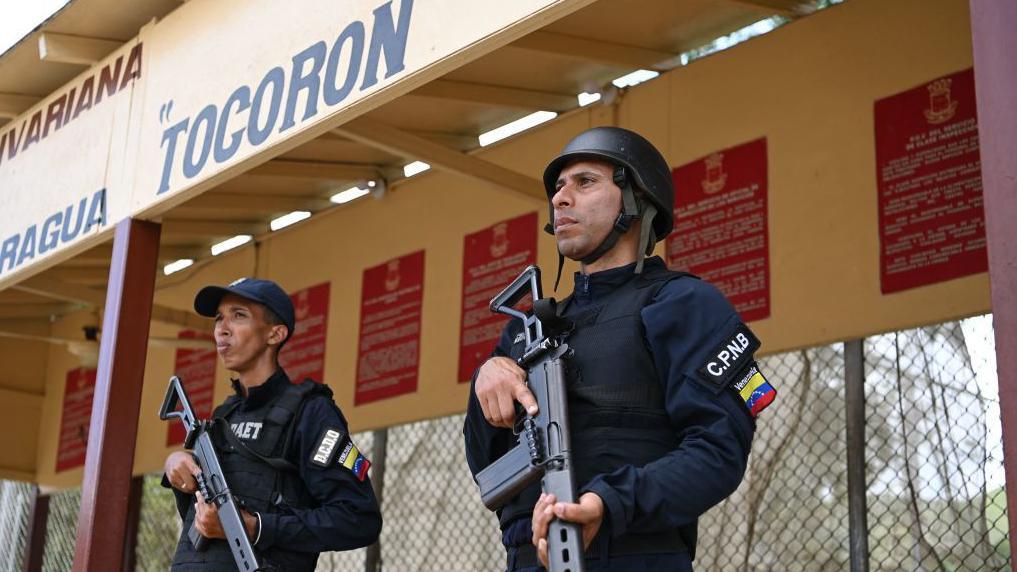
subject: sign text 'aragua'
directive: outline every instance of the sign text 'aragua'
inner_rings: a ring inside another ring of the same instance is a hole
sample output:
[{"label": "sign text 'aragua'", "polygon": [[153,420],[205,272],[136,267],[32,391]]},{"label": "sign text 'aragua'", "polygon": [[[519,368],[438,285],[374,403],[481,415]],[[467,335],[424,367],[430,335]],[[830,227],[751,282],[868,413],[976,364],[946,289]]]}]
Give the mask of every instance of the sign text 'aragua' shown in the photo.
[{"label": "sign text 'aragua'", "polygon": [[101,189],[88,197],[83,197],[78,201],[73,202],[65,208],[49,214],[44,219],[33,221],[22,231],[0,238],[0,275],[10,272],[35,258],[74,240],[80,235],[87,235],[93,228],[106,226],[106,189]]}]

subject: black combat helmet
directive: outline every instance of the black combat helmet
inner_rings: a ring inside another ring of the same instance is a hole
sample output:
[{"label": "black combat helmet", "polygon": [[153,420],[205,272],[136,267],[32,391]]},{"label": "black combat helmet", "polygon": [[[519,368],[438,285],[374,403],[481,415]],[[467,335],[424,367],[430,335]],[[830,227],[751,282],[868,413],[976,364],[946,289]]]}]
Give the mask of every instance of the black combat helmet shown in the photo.
[{"label": "black combat helmet", "polygon": [[[596,127],[580,133],[567,144],[559,155],[549,163],[544,172],[543,179],[549,202],[556,192],[556,184],[560,173],[566,164],[578,160],[587,159],[605,161],[615,166],[613,181],[622,191],[622,210],[615,222],[614,229],[596,249],[580,262],[591,264],[614,246],[620,236],[626,232],[634,221],[645,218],[653,223],[642,225],[639,250],[640,254],[636,269],[637,274],[642,271],[642,256],[650,254],[656,242],[665,238],[673,228],[674,191],[670,170],[663,156],[647,139],[632,131],[616,127]],[[554,207],[549,203],[550,223],[545,230],[553,234]],[[633,186],[643,192],[634,193]]]}]

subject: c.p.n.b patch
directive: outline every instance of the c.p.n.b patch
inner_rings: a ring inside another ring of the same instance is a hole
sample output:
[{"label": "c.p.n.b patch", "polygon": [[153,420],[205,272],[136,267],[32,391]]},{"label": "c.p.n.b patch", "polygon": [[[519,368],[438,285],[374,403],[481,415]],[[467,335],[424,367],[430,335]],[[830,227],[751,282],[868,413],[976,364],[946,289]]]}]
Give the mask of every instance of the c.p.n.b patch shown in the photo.
[{"label": "c.p.n.b patch", "polygon": [[705,362],[696,370],[701,378],[715,386],[718,390],[728,385],[738,373],[743,371],[753,361],[753,354],[760,346],[760,342],[750,330],[743,324],[739,323],[732,333],[727,336],[724,340],[709,353]]}]

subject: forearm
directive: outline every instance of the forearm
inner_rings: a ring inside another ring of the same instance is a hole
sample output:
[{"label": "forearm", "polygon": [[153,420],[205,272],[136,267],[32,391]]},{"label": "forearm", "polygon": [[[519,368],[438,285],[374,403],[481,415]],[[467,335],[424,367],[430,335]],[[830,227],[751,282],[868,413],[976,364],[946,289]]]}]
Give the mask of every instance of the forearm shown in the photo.
[{"label": "forearm", "polygon": [[381,527],[381,514],[365,504],[338,503],[310,509],[300,509],[288,507],[282,512],[262,513],[261,535],[256,546],[260,548],[279,546],[291,550],[305,552],[317,552],[355,549],[372,544],[377,540]]},{"label": "forearm", "polygon": [[619,536],[627,532],[647,532],[671,529],[691,523],[732,493],[740,483],[746,467],[748,450],[735,440],[717,441],[707,437],[684,443],[677,450],[642,467],[624,466],[611,473],[596,476],[582,488],[580,492],[595,492],[604,502],[607,522],[613,536]]}]

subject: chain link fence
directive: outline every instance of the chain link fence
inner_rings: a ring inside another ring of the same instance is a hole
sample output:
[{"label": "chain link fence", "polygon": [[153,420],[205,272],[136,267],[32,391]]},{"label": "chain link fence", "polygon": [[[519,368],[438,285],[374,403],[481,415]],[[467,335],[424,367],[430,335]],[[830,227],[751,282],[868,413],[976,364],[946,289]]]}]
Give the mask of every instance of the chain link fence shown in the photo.
[{"label": "chain link fence", "polygon": [[[1010,569],[1009,536],[1006,513],[1000,421],[991,319],[986,316],[872,337],[865,340],[866,464],[869,570],[985,571]],[[760,360],[761,369],[778,385],[778,400],[761,416],[745,481],[736,493],[701,519],[697,568],[705,570],[847,570],[849,553],[845,380],[843,343],[771,356]]]},{"label": "chain link fence", "polygon": [[[1010,569],[1000,423],[991,318],[985,316],[867,338],[864,343],[866,412],[865,419],[869,570],[985,571]],[[702,518],[696,568],[711,571],[799,570],[803,571],[848,570],[850,559],[848,504],[844,344],[835,344],[761,358],[761,368],[779,390],[777,401],[761,415],[746,477],[738,491]],[[371,560],[390,571],[443,570],[500,570],[505,565],[496,518],[482,507],[463,455],[462,414],[353,436],[356,444],[373,461],[372,479],[383,473],[383,525],[380,554],[372,557],[367,549],[321,555],[318,570],[361,572]],[[136,570],[167,570],[181,527],[171,492],[159,486],[159,474],[144,480],[136,559]],[[20,570],[32,494],[29,484],[0,481],[0,570]],[[51,496],[43,570],[62,571],[71,569],[80,492],[67,490]]]},{"label": "chain link fence", "polygon": [[735,493],[701,519],[696,565],[703,570],[846,570],[848,560],[848,514],[847,497],[843,345],[837,344],[767,357],[759,360],[761,369],[778,391],[777,399],[759,418],[749,465],[743,483]]},{"label": "chain link fence", "polygon": [[[868,432],[868,496],[871,562],[880,570],[932,570],[971,571],[1009,569],[1000,429],[994,364],[988,377],[982,351],[993,341],[989,318],[973,321],[949,323],[873,337],[866,340],[866,384]],[[970,347],[981,355],[974,361]]]},{"label": "chain link fence", "polygon": [[[34,492],[33,487],[26,483],[11,481],[0,481],[0,547],[21,547],[27,542],[30,513]],[[0,570],[21,570],[24,556],[23,550],[6,550],[0,549]]]},{"label": "chain link fence", "polygon": [[144,476],[140,512],[137,534],[137,547],[135,553],[136,570],[146,572],[164,572],[169,568],[181,530],[181,521],[178,515],[174,496],[172,491],[161,486],[161,473]]},{"label": "chain link fence", "polygon": [[65,572],[71,570],[74,557],[78,514],[81,500],[81,489],[73,489],[50,494],[49,511],[46,528],[46,538],[42,568],[43,572]]}]

